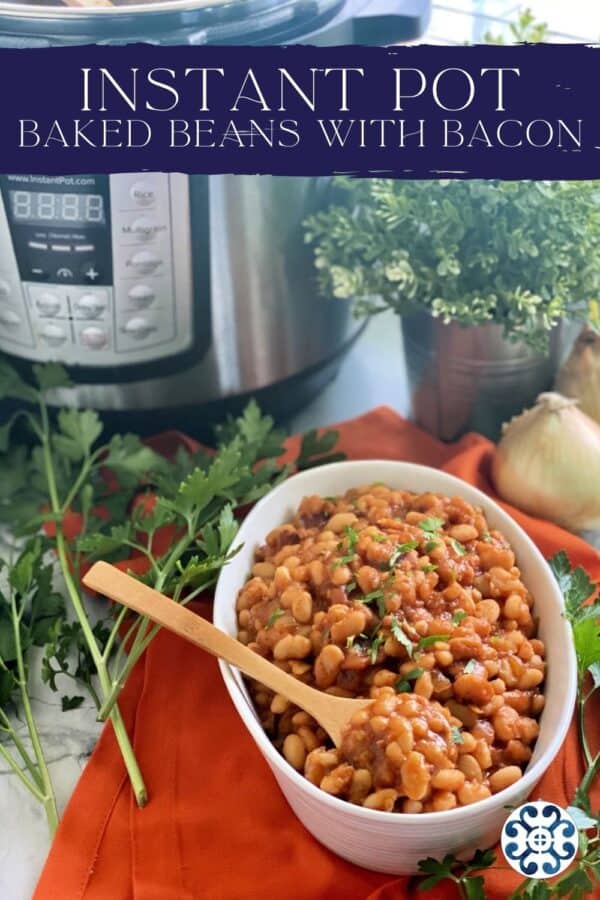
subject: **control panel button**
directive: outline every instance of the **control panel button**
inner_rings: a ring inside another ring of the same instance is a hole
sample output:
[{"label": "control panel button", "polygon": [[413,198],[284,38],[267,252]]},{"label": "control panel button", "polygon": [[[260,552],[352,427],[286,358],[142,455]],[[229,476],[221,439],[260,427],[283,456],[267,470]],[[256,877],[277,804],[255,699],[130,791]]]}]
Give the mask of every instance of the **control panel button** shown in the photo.
[{"label": "control panel button", "polygon": [[35,304],[41,315],[48,316],[56,316],[59,312],[61,308],[61,298],[52,292],[45,291],[36,297]]},{"label": "control panel button", "polygon": [[106,309],[107,305],[106,297],[101,294],[86,293],[79,297],[75,302],[75,310],[86,318],[93,319],[100,317]]},{"label": "control panel button", "polygon": [[153,289],[144,284],[137,284],[128,291],[128,298],[137,306],[141,308],[149,307],[155,298],[155,293]]},{"label": "control panel button", "polygon": [[58,347],[65,343],[67,339],[67,332],[61,325],[54,323],[47,323],[42,328],[40,332],[40,336],[46,344],[52,347]]},{"label": "control panel button", "polygon": [[101,273],[94,262],[88,262],[82,267],[81,272],[85,283],[92,284],[97,283],[101,276]]},{"label": "control panel button", "polygon": [[50,250],[56,252],[71,252],[71,245],[67,244],[51,244]]},{"label": "control panel button", "polygon": [[0,300],[3,300],[9,297],[12,291],[10,283],[4,279],[0,279]]},{"label": "control panel button", "polygon": [[141,217],[133,221],[130,227],[131,234],[137,238],[144,241],[150,240],[155,235],[156,229],[156,223],[152,219],[145,217]]},{"label": "control panel button", "polygon": [[146,319],[140,316],[136,316],[128,320],[123,327],[124,332],[130,336],[137,339],[142,340],[148,337],[156,328]]},{"label": "control panel button", "polygon": [[149,250],[140,250],[132,256],[129,262],[134,269],[141,274],[152,274],[162,262],[161,258]]},{"label": "control panel button", "polygon": [[74,247],[75,252],[94,252],[95,248],[95,244],[76,244]]},{"label": "control panel button", "polygon": [[41,280],[46,281],[49,277],[49,273],[46,269],[41,266],[32,266],[30,270],[31,278],[35,280]]},{"label": "control panel button", "polygon": [[130,196],[135,203],[140,206],[151,206],[155,201],[156,197],[155,190],[149,182],[137,181],[130,187]]},{"label": "control panel button", "polygon": [[88,326],[81,331],[80,336],[82,343],[89,348],[95,350],[103,349],[108,342],[108,335],[105,329],[103,329],[97,326]]},{"label": "control panel button", "polygon": [[10,328],[15,328],[19,326],[21,322],[21,318],[13,309],[5,308],[0,310],[0,324]]},{"label": "control panel button", "polygon": [[71,282],[74,278],[74,274],[73,270],[68,267],[59,267],[56,272],[56,277],[57,281],[64,282]]}]

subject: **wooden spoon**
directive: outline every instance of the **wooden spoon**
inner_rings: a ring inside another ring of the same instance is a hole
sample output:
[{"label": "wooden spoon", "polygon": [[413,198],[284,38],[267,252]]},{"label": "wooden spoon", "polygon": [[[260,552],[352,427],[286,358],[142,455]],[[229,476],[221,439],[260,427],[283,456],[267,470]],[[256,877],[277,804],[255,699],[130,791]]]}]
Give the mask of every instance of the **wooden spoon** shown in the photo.
[{"label": "wooden spoon", "polygon": [[354,713],[373,702],[368,699],[349,699],[335,697],[306,685],[191,611],[106,562],[96,562],[82,580],[86,587],[130,608],[219,658],[237,667],[245,673],[300,707],[312,716],[328,733],[336,747],[340,746],[342,733]]}]

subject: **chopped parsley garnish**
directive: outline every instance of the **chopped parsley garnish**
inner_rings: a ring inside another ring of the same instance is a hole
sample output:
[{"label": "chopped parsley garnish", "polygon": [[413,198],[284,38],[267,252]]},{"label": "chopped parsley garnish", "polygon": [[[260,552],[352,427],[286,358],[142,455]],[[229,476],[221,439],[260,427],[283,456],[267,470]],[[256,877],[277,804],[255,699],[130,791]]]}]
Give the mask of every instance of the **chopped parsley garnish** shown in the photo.
[{"label": "chopped parsley garnish", "polygon": [[493,539],[489,531],[485,531],[481,536],[482,540],[487,543],[491,543]]},{"label": "chopped parsley garnish", "polygon": [[354,643],[356,635],[351,635],[347,637],[346,642],[346,648],[351,649]]},{"label": "chopped parsley garnish", "polygon": [[452,547],[457,554],[461,556],[465,556],[469,551],[460,542],[453,538],[449,538],[449,542]]},{"label": "chopped parsley garnish", "polygon": [[375,602],[377,605],[378,613],[381,619],[386,613],[384,591],[380,588],[369,593],[360,598],[360,602],[364,604],[369,604]]},{"label": "chopped parsley garnish", "polygon": [[418,647],[420,649],[428,647],[438,642],[447,642],[449,635],[445,634],[435,634],[424,637],[419,640]]},{"label": "chopped parsley garnish", "polygon": [[433,534],[437,532],[444,525],[445,521],[444,519],[436,517],[430,517],[420,521],[418,524],[422,531],[429,534]]},{"label": "chopped parsley garnish", "polygon": [[391,632],[393,636],[406,650],[409,658],[413,658],[414,648],[414,644],[403,629],[399,620],[396,616],[394,616],[391,625]]},{"label": "chopped parsley garnish", "polygon": [[383,534],[378,533],[371,536],[374,541],[378,543],[383,543],[387,541],[388,540],[388,536]]},{"label": "chopped parsley garnish", "polygon": [[423,668],[418,667],[411,670],[403,676],[398,679],[394,685],[394,688],[397,693],[409,692],[411,688],[410,681],[416,681],[424,672]]},{"label": "chopped parsley garnish", "polygon": [[438,542],[434,541],[435,540],[431,540],[426,543],[426,544],[424,548],[425,553],[430,553],[430,552],[438,547]]},{"label": "chopped parsley garnish", "polygon": [[470,659],[466,664],[463,670],[464,674],[469,674],[473,673],[476,669],[477,665],[477,659]]},{"label": "chopped parsley garnish", "polygon": [[284,615],[284,610],[278,607],[273,610],[268,619],[265,625],[265,629],[270,629],[280,617]]},{"label": "chopped parsley garnish", "polygon": [[379,650],[379,647],[386,641],[385,635],[378,633],[373,639],[370,645],[370,661],[373,665],[376,662]]},{"label": "chopped parsley garnish", "polygon": [[[347,525],[344,530],[347,540],[347,553],[333,563],[333,567],[337,567],[348,564],[354,560],[356,549],[355,550],[359,537],[358,533],[351,525]],[[343,545],[339,543],[336,549],[341,550]]]},{"label": "chopped parsley garnish", "polygon": [[351,593],[356,587],[356,583],[355,581],[351,581],[345,586],[347,594]]},{"label": "chopped parsley garnish", "polygon": [[418,541],[411,541],[397,545],[392,553],[388,562],[388,565],[390,569],[394,567],[401,556],[418,547]]},{"label": "chopped parsley garnish", "polygon": [[452,624],[457,625],[461,623],[462,621],[468,614],[465,610],[461,609],[457,609],[452,616]]},{"label": "chopped parsley garnish", "polygon": [[425,573],[429,573],[437,570],[438,566],[435,564],[429,563],[422,567],[422,571]]},{"label": "chopped parsley garnish", "polygon": [[451,739],[454,744],[464,744],[464,738],[460,730],[457,726],[453,725],[451,727]]}]

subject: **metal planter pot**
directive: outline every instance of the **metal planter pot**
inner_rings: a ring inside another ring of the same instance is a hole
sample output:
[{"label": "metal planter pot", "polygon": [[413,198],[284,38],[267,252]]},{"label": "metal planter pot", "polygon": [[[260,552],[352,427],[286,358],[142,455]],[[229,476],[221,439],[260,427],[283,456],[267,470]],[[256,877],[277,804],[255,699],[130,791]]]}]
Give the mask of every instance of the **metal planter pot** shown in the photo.
[{"label": "metal planter pot", "polygon": [[549,352],[544,356],[523,343],[514,343],[507,340],[500,325],[488,324],[481,326],[464,327],[454,323],[446,324],[424,313],[405,317],[401,319],[406,365],[413,419],[428,432],[445,441],[451,441],[470,431],[476,431],[496,440],[500,434],[502,424],[534,402],[539,393],[550,388],[569,342],[571,329],[557,328],[551,335]]}]

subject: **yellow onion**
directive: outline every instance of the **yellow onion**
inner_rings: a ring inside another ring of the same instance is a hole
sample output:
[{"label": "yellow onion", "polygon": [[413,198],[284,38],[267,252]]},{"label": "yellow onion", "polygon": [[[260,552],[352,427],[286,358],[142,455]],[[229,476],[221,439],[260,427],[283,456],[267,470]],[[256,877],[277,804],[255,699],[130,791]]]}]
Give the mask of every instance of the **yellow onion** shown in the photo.
[{"label": "yellow onion", "polygon": [[556,390],[568,397],[578,400],[580,409],[600,424],[600,334],[586,327],[579,336],[568,359],[558,375],[556,382]]},{"label": "yellow onion", "polygon": [[495,453],[492,465],[492,477],[499,496],[519,508],[533,515],[550,520],[573,531],[600,530],[600,425],[580,410],[576,401],[555,393],[544,393],[539,396],[534,407],[525,411],[504,426],[503,435]]}]

